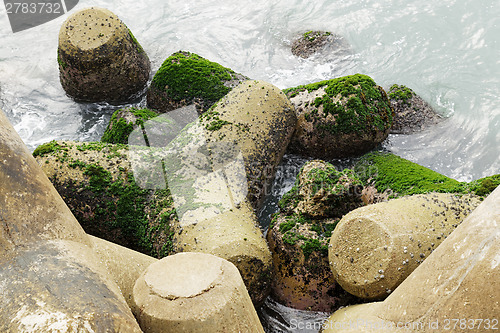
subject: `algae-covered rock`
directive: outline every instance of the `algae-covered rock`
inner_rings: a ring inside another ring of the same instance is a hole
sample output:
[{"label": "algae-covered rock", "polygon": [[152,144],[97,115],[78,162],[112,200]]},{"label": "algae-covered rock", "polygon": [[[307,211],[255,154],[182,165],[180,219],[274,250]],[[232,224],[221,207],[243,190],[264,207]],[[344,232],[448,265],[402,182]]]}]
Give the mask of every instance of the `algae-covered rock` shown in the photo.
[{"label": "algae-covered rock", "polygon": [[317,160],[305,163],[298,176],[295,185],[289,192],[284,195],[279,204],[280,208],[283,212],[300,214],[315,218],[335,217],[339,217],[363,204],[361,197],[363,188],[362,183],[355,173],[349,169],[338,172],[334,166],[327,162]]},{"label": "algae-covered rock", "polygon": [[356,164],[354,168],[355,172],[365,184],[373,185],[379,193],[388,192],[392,197],[433,192],[450,193],[465,193],[469,192],[467,183],[460,182],[427,168],[387,152],[376,152],[364,155]]},{"label": "algae-covered rock", "polygon": [[128,138],[132,131],[138,127],[143,127],[145,121],[146,121],[159,115],[155,112],[146,108],[139,108],[131,107],[118,110],[114,112],[108,125],[101,139],[102,142],[118,144],[128,144]]},{"label": "algae-covered rock", "polygon": [[474,193],[479,196],[487,196],[497,188],[500,184],[500,174],[499,174],[491,176],[487,177],[486,177],[473,181],[469,184],[469,189]]},{"label": "algae-covered rock", "polygon": [[345,215],[334,230],[330,239],[329,252],[330,265],[335,279],[346,291],[361,298],[378,299],[386,297],[447,238],[480,203],[479,197],[471,195],[460,195],[444,193],[431,193],[400,198],[359,208]]},{"label": "algae-covered rock", "polygon": [[388,91],[388,97],[394,112],[393,125],[390,133],[399,134],[410,134],[424,129],[439,122],[443,118],[434,111],[432,107],[411,89],[403,85],[393,84]]},{"label": "algae-covered rock", "polygon": [[328,244],[331,233],[339,219],[333,218],[318,220],[313,220],[298,214],[288,215],[281,213],[275,216],[267,234],[267,238],[273,258],[274,274],[271,291],[273,298],[282,304],[296,309],[329,312],[334,311],[340,307],[355,303],[359,300],[345,291],[335,282],[328,261]]},{"label": "algae-covered rock", "polygon": [[291,151],[303,155],[326,159],[359,155],[372,149],[387,138],[392,124],[393,112],[384,90],[366,75],[357,74],[283,90],[290,99],[296,110],[298,121],[297,129],[290,146]]},{"label": "algae-covered rock", "polygon": [[291,51],[293,55],[303,58],[308,58],[314,55],[319,54],[325,58],[334,60],[342,57],[352,52],[347,42],[340,36],[327,31],[314,31],[310,30],[302,34],[293,41],[291,47]]},{"label": "algae-covered rock", "polygon": [[61,85],[68,95],[78,100],[91,102],[104,101],[114,103],[126,101],[143,90],[149,78],[150,68],[150,62],[144,50],[124,23],[115,15],[107,9],[92,7],[73,13],[63,24],[60,30],[59,36],[58,59]]},{"label": "algae-covered rock", "polygon": [[317,160],[305,163],[298,175],[294,187],[279,201],[280,213],[275,215],[268,232],[267,237],[271,252],[273,256],[274,276],[272,287],[273,297],[282,304],[295,308],[329,312],[346,305],[356,302],[356,298],[344,292],[335,281],[327,259],[328,244],[331,234],[340,218],[349,211],[363,205],[361,198],[361,183],[351,170],[337,171],[332,164],[322,161]]},{"label": "algae-covered rock", "polygon": [[241,82],[248,79],[248,78],[216,63],[208,60],[194,53],[180,51],[173,54],[165,60],[155,75],[148,90],[147,99],[148,107],[155,109],[161,112],[167,112],[190,104],[195,103],[200,114],[206,111],[216,102]]},{"label": "algae-covered rock", "polygon": [[127,147],[123,145],[116,145],[97,142],[91,143],[52,141],[36,149],[34,153],[38,162],[74,215],[87,233],[156,257],[162,257],[172,252],[172,233],[168,225],[177,218],[169,190],[146,190],[139,187],[135,181],[130,163],[127,157]]}]

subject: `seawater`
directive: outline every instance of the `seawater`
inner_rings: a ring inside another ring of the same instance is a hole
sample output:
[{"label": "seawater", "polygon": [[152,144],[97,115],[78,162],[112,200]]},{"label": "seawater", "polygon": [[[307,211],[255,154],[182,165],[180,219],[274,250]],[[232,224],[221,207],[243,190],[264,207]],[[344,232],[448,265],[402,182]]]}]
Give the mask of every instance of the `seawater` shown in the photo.
[{"label": "seawater", "polygon": [[[237,1],[223,0],[179,1],[159,0],[143,1],[121,0],[81,0],[72,12],[90,6],[104,7],[114,12],[128,25],[150,57],[153,71],[157,70],[165,58],[178,50],[191,51],[252,78],[264,80],[285,88],[360,72],[369,75],[380,85],[387,89],[394,83],[407,85],[432,105],[446,120],[436,126],[414,135],[391,135],[383,146],[403,157],[461,181],[469,181],[500,172],[499,144],[500,140],[500,8],[499,0],[384,0],[330,0],[316,1],[294,0],[279,1],[267,0]],[[58,31],[67,15],[37,27],[17,33],[11,32],[5,8],[0,4],[0,105],[31,151],[39,144],[55,139],[80,140],[84,141],[99,140],[113,112],[126,105],[111,105],[104,103],[76,103],[64,94],[58,79],[57,49]],[[293,39],[308,30],[326,30],[342,36],[350,46],[350,51],[338,57],[315,57],[305,60],[291,55],[290,46]],[[295,175],[285,176],[274,193],[278,196],[291,186]],[[290,320],[287,324],[271,324],[276,332],[290,332]],[[288,156],[285,164],[297,170],[302,160]],[[276,305],[268,304],[271,313],[281,312],[283,319],[286,311]],[[271,200],[266,215],[275,208],[275,200]],[[295,318],[299,314],[290,310],[287,318]],[[145,105],[143,98],[131,104]]]}]

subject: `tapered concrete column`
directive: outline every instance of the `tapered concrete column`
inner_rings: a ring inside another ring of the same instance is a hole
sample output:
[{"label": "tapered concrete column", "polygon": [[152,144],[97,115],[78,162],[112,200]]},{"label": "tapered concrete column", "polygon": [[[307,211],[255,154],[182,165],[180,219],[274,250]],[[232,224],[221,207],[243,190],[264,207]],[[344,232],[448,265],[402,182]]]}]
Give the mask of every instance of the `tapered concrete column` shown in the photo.
[{"label": "tapered concrete column", "polygon": [[406,277],[428,257],[480,202],[478,197],[466,195],[461,196],[443,193],[434,193],[430,194],[410,196],[362,207],[350,212],[344,216],[335,229],[330,240],[329,251],[330,264],[335,280],[348,292],[359,297],[371,299],[379,299],[387,297]]},{"label": "tapered concrete column", "polygon": [[4,114],[0,111],[0,306],[0,332],[101,332],[106,331],[141,332],[139,327],[115,283],[110,278],[104,266],[100,264],[91,246],[91,242],[21,140]]},{"label": "tapered concrete column", "polygon": [[132,308],[144,332],[148,333],[171,332],[208,333],[219,332],[264,332],[256,312],[237,268],[228,261],[209,254],[199,253],[180,253],[165,258],[151,265],[136,282],[133,293],[134,306]]},{"label": "tapered concrete column", "polygon": [[499,325],[500,301],[500,188],[496,188],[461,224],[384,302],[358,305],[342,309],[334,313],[325,324],[324,333],[341,332],[489,332]]}]

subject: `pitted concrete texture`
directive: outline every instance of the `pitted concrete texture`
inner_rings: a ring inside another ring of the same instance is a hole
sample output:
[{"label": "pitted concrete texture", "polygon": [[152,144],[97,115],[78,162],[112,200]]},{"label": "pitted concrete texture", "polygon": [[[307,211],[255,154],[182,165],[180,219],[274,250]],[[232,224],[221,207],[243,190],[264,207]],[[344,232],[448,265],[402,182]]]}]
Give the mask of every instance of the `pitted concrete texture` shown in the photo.
[{"label": "pitted concrete texture", "polygon": [[126,100],[143,89],[149,77],[150,65],[149,59],[141,46],[124,23],[114,14],[107,9],[91,7],[79,11],[70,16],[63,24],[60,30],[59,36],[58,59],[61,83],[67,94],[78,100],[93,102],[100,101],[120,102]]},{"label": "pitted concrete texture", "polygon": [[115,284],[109,282],[105,268],[93,262],[93,252],[86,246],[76,242],[57,240],[49,240],[30,244],[25,247],[21,246],[0,257],[0,324],[0,332],[131,332],[141,332],[138,325]]},{"label": "pitted concrete texture", "polygon": [[409,274],[429,256],[480,202],[478,197],[473,196],[438,193],[410,196],[359,208],[345,215],[335,229],[330,240],[329,251],[330,264],[335,280],[348,292],[359,297],[371,299],[379,299],[387,297]]},{"label": "pitted concrete texture", "polygon": [[358,305],[342,309],[334,313],[325,324],[323,333],[344,332],[465,332],[490,332],[498,324],[500,309],[500,290],[499,286],[500,274],[500,187],[488,196],[436,250],[383,302]]},{"label": "pitted concrete texture", "polygon": [[143,331],[148,333],[169,332],[211,333],[216,332],[264,332],[237,268],[228,261],[212,255],[200,253],[190,253],[186,252],[167,257],[151,265],[137,281],[134,288],[134,305],[132,309],[138,320]]}]

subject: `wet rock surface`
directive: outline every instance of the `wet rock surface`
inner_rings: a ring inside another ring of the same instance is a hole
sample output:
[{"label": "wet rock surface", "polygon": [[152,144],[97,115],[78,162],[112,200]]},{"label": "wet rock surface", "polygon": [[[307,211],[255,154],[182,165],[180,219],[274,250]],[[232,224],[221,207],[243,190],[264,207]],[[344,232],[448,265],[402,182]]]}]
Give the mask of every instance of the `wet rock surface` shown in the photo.
[{"label": "wet rock surface", "polygon": [[297,127],[289,148],[291,152],[306,156],[324,159],[339,158],[359,155],[367,152],[375,147],[387,138],[392,124],[392,110],[385,91],[366,75],[356,74],[335,79],[287,89],[283,90],[294,105],[298,121]]},{"label": "wet rock surface", "polygon": [[92,7],[75,13],[68,18],[61,27],[59,35],[58,58],[61,85],[68,95],[79,101],[92,102],[106,101],[112,103],[118,103],[130,100],[142,92],[149,78],[150,70],[150,61],[144,50],[124,23],[115,15],[107,9]]},{"label": "wet rock surface", "polygon": [[438,123],[444,118],[438,114],[437,114],[431,106],[411,89],[403,85],[393,84],[388,91],[388,95],[391,105],[395,112],[391,132],[393,134],[410,134],[418,132]]}]

